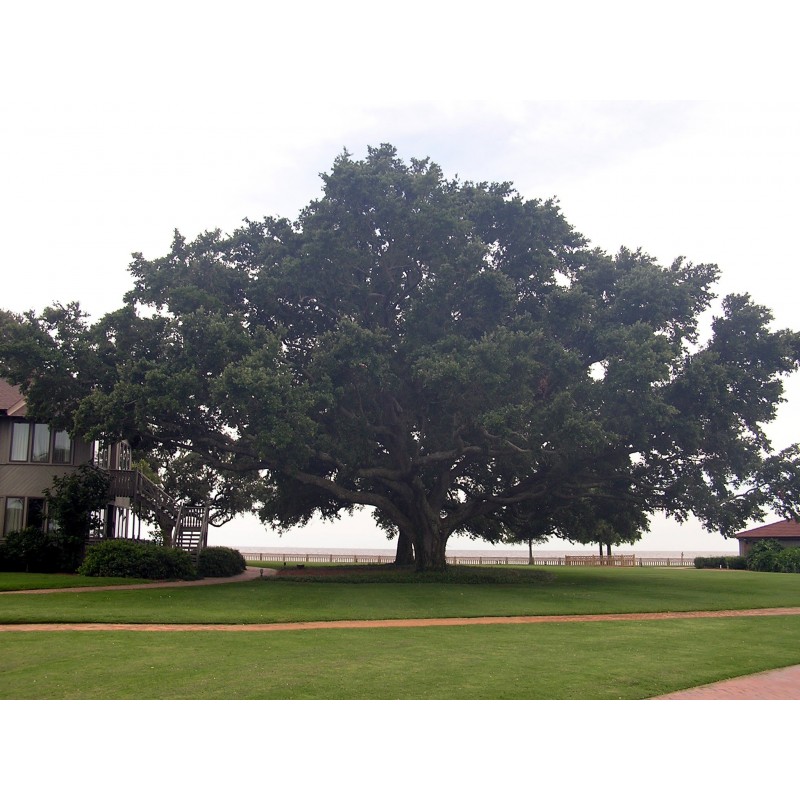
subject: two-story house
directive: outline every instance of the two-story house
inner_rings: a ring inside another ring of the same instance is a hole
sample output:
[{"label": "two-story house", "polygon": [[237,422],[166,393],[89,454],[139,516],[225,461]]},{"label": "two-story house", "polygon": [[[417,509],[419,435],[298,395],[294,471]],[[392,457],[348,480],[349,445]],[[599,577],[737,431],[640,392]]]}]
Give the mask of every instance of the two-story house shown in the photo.
[{"label": "two-story house", "polygon": [[53,428],[46,422],[29,418],[26,400],[17,388],[0,378],[0,540],[7,533],[29,526],[44,527],[49,526],[44,490],[51,488],[54,477],[66,475],[89,463],[110,472],[111,487],[101,529],[93,534],[99,538],[140,538],[144,517],[156,522],[176,545],[193,553],[207,544],[208,512],[207,507],[186,507],[175,501],[132,466],[130,445],[123,441],[102,449],[98,444],[71,438],[67,432]]},{"label": "two-story house", "polygon": [[48,424],[32,420],[28,417],[26,400],[16,388],[0,378],[0,535],[28,526],[44,526],[47,522],[46,505],[43,491],[51,486],[54,476],[62,476],[74,471],[81,465],[91,462],[95,451],[90,443],[71,439],[67,432],[53,429]]}]

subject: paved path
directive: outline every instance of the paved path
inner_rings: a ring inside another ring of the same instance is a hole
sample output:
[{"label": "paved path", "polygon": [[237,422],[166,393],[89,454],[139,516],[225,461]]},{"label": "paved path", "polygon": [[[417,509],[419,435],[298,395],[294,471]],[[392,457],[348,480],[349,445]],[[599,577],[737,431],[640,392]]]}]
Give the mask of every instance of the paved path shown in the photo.
[{"label": "paved path", "polygon": [[800,700],[800,664],[786,668],[759,673],[692,688],[650,699],[659,700]]},{"label": "paved path", "polygon": [[168,588],[184,588],[201,585],[210,585],[253,580],[277,574],[277,570],[268,568],[246,567],[244,572],[236,576],[216,578],[207,578],[191,581],[155,581],[139,584],[131,584],[96,586],[80,586],[59,588],[18,590],[6,592],[0,592],[0,597],[4,594],[50,594],[48,593],[107,591],[141,589]]},{"label": "paved path", "polygon": [[[800,608],[768,608],[743,610],[621,614],[572,615],[382,620],[354,620],[232,625],[220,624],[186,624],[180,625],[84,623],[0,625],[0,632],[69,631],[257,631],[262,632],[296,630],[392,627],[396,628],[471,625],[524,624],[647,620],[693,618],[800,615]],[[800,665],[796,665],[689,689],[650,699],[659,700],[789,700],[800,699]],[[259,579],[275,574],[275,570],[248,567],[242,574],[229,578],[209,578],[191,582],[165,582],[97,587],[76,587],[61,589],[22,590],[13,594],[39,594],[46,593],[121,590],[208,585]]]}]

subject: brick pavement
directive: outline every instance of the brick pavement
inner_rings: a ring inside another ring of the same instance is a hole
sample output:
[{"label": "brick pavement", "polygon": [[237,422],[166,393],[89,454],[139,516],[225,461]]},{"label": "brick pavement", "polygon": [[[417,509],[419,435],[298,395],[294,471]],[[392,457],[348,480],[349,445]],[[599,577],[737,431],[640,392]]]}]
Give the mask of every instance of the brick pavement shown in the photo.
[{"label": "brick pavement", "polygon": [[781,669],[769,671],[727,680],[672,693],[650,699],[659,700],[800,700],[800,664]]}]

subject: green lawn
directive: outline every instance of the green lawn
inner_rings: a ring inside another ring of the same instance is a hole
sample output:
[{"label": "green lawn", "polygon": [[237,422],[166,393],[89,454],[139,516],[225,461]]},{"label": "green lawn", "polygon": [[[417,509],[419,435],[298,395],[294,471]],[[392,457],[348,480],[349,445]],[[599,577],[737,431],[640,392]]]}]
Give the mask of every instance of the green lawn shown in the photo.
[{"label": "green lawn", "polygon": [[[648,697],[703,683],[800,662],[800,617],[469,626],[405,629],[329,630],[286,632],[112,632],[0,633],[0,698],[362,698],[631,699]],[[311,583],[265,580],[227,585],[38,595],[0,594],[0,622],[252,622],[654,611],[800,606],[800,575],[718,571],[647,569],[557,568],[548,582],[488,585],[460,584]]]},{"label": "green lawn", "polygon": [[552,570],[550,582],[490,585],[456,584],[307,583],[266,580],[209,586],[192,586],[141,590],[33,595],[0,594],[0,623],[41,622],[255,623],[347,619],[379,619],[550,614],[615,613],[678,610],[712,610],[765,607],[800,606],[800,575],[714,570],[689,570],[565,567]]},{"label": "green lawn", "polygon": [[137,584],[148,583],[149,581],[136,578],[96,578],[70,574],[22,573],[14,573],[0,572],[0,592],[17,591],[31,589],[41,589],[82,587]]},{"label": "green lawn", "polygon": [[639,699],[743,674],[800,662],[800,617],[642,621],[638,622],[566,623],[403,629],[340,630],[262,633],[244,631],[215,633],[79,632],[1,634],[0,698],[293,699]]}]

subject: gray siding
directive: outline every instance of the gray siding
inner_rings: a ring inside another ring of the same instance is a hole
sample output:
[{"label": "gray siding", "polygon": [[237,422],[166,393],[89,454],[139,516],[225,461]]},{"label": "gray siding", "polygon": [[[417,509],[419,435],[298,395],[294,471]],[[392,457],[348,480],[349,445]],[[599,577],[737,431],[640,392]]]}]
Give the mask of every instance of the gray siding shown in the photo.
[{"label": "gray siding", "polygon": [[73,441],[71,464],[34,463],[10,462],[11,432],[13,422],[26,420],[0,417],[0,537],[4,536],[6,497],[39,498],[44,497],[44,490],[52,486],[52,481],[55,476],[62,476],[74,471],[81,465],[89,462],[92,455],[92,444],[79,440]]}]

